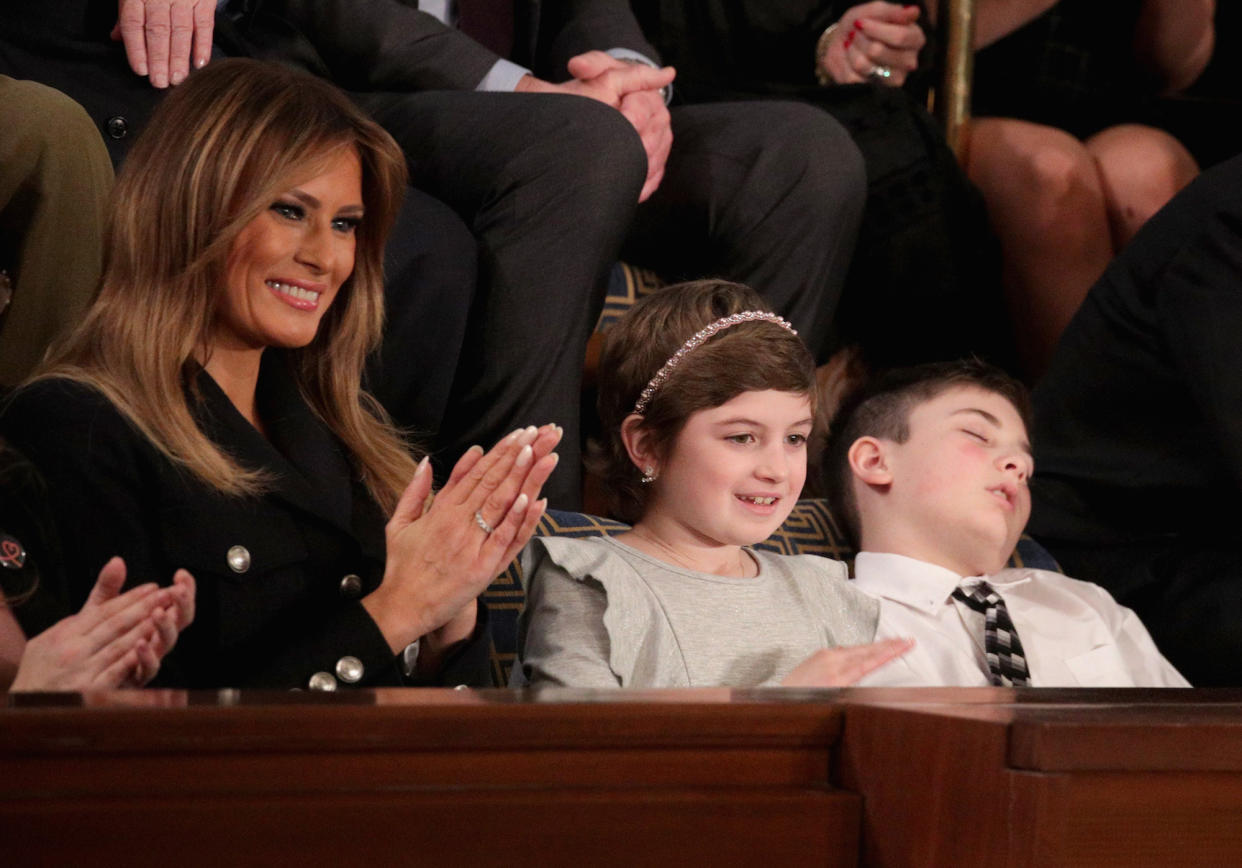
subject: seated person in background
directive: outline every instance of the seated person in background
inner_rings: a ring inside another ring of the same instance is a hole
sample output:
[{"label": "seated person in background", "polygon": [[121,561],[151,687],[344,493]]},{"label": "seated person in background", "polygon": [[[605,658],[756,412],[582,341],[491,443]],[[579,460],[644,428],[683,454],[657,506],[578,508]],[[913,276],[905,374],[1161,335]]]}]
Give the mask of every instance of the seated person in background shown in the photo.
[{"label": "seated person in background", "polygon": [[1071,572],[1098,583],[1145,620],[1162,651],[1197,687],[1242,685],[1242,551],[1238,535],[1242,522],[1242,243],[1242,155],[1207,170],[1145,225],[1096,283],[1062,337],[1047,373],[1033,394],[1038,471],[1032,485],[1033,508],[1030,532]]},{"label": "seated person in background", "polygon": [[14,386],[31,372],[50,343],[66,327],[79,319],[97,284],[101,267],[101,245],[106,199],[113,183],[113,171],[99,133],[81,107],[61,93],[33,81],[19,81],[0,75],[0,109],[7,121],[0,127],[0,269],[8,273],[0,278],[0,388]]},{"label": "seated person in background", "polygon": [[767,311],[759,295],[745,286],[717,281],[700,281],[671,287],[640,300],[606,335],[600,366],[599,409],[606,438],[595,457],[614,500],[615,517],[635,523],[631,532],[615,537],[534,539],[522,557],[528,600],[520,618],[517,681],[579,687],[651,687],[784,685],[828,686],[849,684],[909,648],[904,639],[872,644],[878,606],[847,583],[845,564],[816,556],[779,556],[746,547],[767,538],[788,516],[802,490],[814,407],[814,366],[808,350],[786,321]]},{"label": "seated person in background", "polygon": [[171,588],[159,589],[153,582],[119,593],[127,575],[123,560],[114,557],[105,564],[80,613],[63,618],[67,611],[54,592],[36,593],[43,581],[59,584],[60,547],[41,499],[38,482],[29,464],[0,441],[0,691],[77,691],[141,686],[157,674],[161,657],[173,647],[179,632],[193,620],[195,582],[185,570],[178,570]]},{"label": "seated person in background", "polygon": [[1096,0],[978,0],[972,119],[967,164],[969,175],[982,191],[1003,250],[1004,280],[1020,355],[1028,381],[1034,382],[1047,366],[1060,335],[1091,286],[1144,222],[1199,173],[1198,164],[1180,140],[1158,125],[1169,123],[1157,97],[1188,88],[1203,71],[1213,51],[1215,0],[1122,0],[1103,6]]},{"label": "seated person in background", "polygon": [[[682,275],[719,274],[764,286],[771,303],[798,325],[816,350],[826,344],[863,204],[863,170],[857,150],[833,119],[802,106],[766,101],[680,113],[673,123],[661,92],[675,73],[607,55],[652,56],[625,4],[574,3],[562,23],[576,61],[554,81],[539,79],[407,0],[281,0],[175,3],[164,0],[47,0],[37,8],[0,3],[0,70],[56,84],[83,104],[107,130],[114,157],[124,150],[162,92],[134,74],[148,76],[159,89],[183,81],[191,68],[219,56],[248,56],[296,65],[347,90],[403,146],[413,187],[388,250],[389,315],[382,352],[367,382],[397,422],[433,434],[431,454],[439,480],[471,444],[492,442],[513,427],[552,421],[563,427],[562,462],[544,490],[556,508],[577,508],[581,503],[580,402],[585,347],[603,306],[605,278],[632,224],[661,251],[676,250]],[[460,4],[464,25],[472,12],[500,17],[500,4]],[[422,5],[450,20],[455,3],[429,2]],[[542,4],[517,3],[518,22]],[[544,16],[557,19],[555,2],[541,5]],[[531,54],[518,38],[515,54]]]},{"label": "seated person in background", "polygon": [[516,430],[491,452],[470,449],[432,504],[429,463],[415,461],[374,401],[359,388],[365,357],[379,342],[382,317],[381,250],[405,183],[405,163],[394,141],[331,85],[291,69],[248,60],[228,60],[199,71],[164,101],[119,174],[108,226],[104,277],[88,315],[3,411],[0,428],[46,479],[50,508],[61,537],[75,541],[65,549],[66,601],[76,606],[87,597],[86,578],[119,553],[134,577],[166,577],[187,566],[197,578],[197,618],[164,664],[161,683],[191,687],[253,686],[335,688],[337,684],[489,683],[487,624],[475,598],[527,540],[542,510],[539,488],[555,465],[556,428]]},{"label": "seated person in background", "polygon": [[[1000,280],[999,253],[980,197],[944,140],[942,128],[925,109],[928,78],[925,28],[929,23],[917,5],[849,0],[662,0],[658,3],[616,0],[610,5],[631,6],[646,36],[678,72],[672,114],[720,111],[740,100],[796,100],[806,113],[840,122],[862,154],[866,169],[866,203],[852,260],[840,273],[846,283],[832,322],[836,342],[858,343],[869,366],[877,369],[979,353],[997,364],[1012,364],[1013,348]],[[806,135],[791,136],[790,149],[823,147]],[[769,291],[764,279],[737,277],[742,281]],[[795,323],[815,351],[816,347],[801,324]],[[706,268],[697,274],[722,274]]]},{"label": "seated person in background", "polygon": [[1009,376],[977,361],[931,364],[894,371],[864,389],[836,418],[826,463],[835,512],[858,544],[854,585],[880,600],[880,635],[910,636],[918,642],[914,651],[866,680],[868,686],[1189,686],[1179,673],[1162,657],[1138,617],[1098,586],[1044,570],[1004,568],[1025,526],[1031,506],[1027,483],[1033,467],[1027,432],[1029,402],[1023,387]]}]

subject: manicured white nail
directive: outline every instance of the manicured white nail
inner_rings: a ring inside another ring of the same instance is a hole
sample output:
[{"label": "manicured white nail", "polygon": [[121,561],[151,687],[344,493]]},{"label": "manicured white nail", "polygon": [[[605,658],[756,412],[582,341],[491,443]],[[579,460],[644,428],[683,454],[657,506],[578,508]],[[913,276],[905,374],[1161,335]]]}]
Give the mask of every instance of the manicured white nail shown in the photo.
[{"label": "manicured white nail", "polygon": [[516,459],[515,464],[519,467],[523,467],[530,463],[533,453],[532,447],[528,444],[523,446]]},{"label": "manicured white nail", "polygon": [[515,501],[511,509],[514,514],[521,514],[526,510],[529,500],[528,496],[524,493],[521,493]]},{"label": "manicured white nail", "polygon": [[418,463],[414,477],[417,478],[421,477],[427,470],[429,466],[429,456],[424,456],[422,460]]}]

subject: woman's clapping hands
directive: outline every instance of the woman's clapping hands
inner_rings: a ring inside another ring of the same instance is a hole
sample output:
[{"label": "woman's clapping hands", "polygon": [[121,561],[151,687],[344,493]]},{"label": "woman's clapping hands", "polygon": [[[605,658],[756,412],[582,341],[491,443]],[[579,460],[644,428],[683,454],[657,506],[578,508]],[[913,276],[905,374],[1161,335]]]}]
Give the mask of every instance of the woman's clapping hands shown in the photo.
[{"label": "woman's clapping hands", "polygon": [[425,644],[420,653],[420,668],[425,656],[469,637],[475,626],[476,599],[526,544],[547,504],[538,498],[540,489],[557,464],[554,448],[562,436],[560,427],[549,425],[515,430],[485,454],[477,445],[465,453],[454,468],[449,479],[428,505],[432,474],[425,458],[398,503],[386,529],[387,561],[383,582],[363,602],[395,653],[423,636]]},{"label": "woman's clapping hands", "polygon": [[159,669],[161,658],[174,646],[178,635],[194,618],[195,584],[186,570],[178,570],[171,587],[161,588],[154,584],[141,585],[121,594],[127,572],[122,558],[114,557],[102,568],[94,588],[80,612],[61,620],[27,642],[11,691],[81,691],[141,686],[151,680]]}]

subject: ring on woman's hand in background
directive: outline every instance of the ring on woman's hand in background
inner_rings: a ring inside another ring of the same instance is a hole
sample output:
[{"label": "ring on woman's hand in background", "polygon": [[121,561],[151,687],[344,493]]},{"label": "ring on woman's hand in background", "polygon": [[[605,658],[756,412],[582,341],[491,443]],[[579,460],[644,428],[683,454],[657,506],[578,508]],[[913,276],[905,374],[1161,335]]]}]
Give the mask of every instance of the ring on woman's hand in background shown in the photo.
[{"label": "ring on woman's hand in background", "polygon": [[493,533],[494,529],[483,517],[480,510],[476,510],[474,514],[474,521],[485,533],[489,535]]},{"label": "ring on woman's hand in background", "polygon": [[878,81],[885,81],[891,78],[892,74],[892,68],[886,65],[875,65],[869,73],[869,77]]}]

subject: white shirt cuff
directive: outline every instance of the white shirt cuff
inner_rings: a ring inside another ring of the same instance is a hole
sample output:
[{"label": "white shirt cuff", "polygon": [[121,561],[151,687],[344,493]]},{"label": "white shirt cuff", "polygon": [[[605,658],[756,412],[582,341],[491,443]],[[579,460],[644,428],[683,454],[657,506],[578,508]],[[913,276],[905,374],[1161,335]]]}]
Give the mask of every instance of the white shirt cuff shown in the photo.
[{"label": "white shirt cuff", "polygon": [[530,70],[505,59],[499,59],[474,89],[477,91],[506,92],[513,92],[523,76],[530,74]]},{"label": "white shirt cuff", "polygon": [[605,52],[615,58],[621,60],[627,60],[636,61],[655,68],[659,68],[657,63],[642,53],[629,49],[617,47],[609,49]]}]

